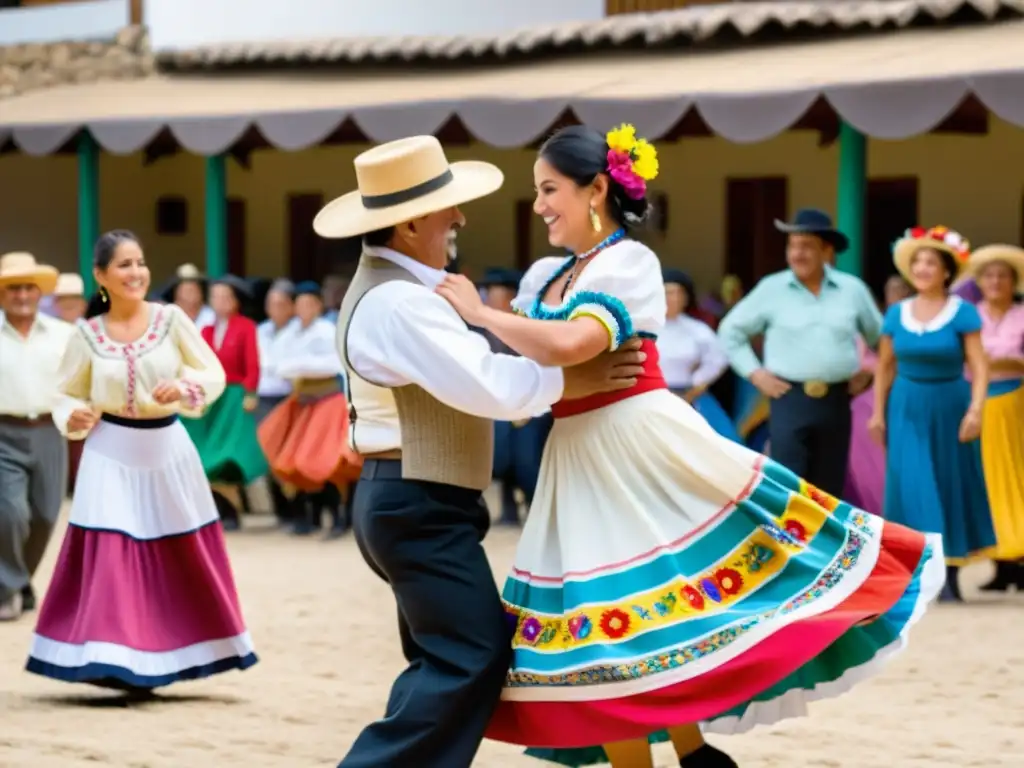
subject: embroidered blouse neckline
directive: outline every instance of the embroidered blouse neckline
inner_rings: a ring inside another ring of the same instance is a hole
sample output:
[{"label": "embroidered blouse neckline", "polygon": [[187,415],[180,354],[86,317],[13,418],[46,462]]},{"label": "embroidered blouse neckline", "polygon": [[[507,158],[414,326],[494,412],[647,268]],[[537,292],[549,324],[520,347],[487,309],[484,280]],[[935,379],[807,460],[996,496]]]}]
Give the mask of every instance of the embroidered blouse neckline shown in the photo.
[{"label": "embroidered blouse neckline", "polygon": [[940,330],[953,320],[963,301],[961,297],[952,295],[947,298],[945,305],[936,315],[927,322],[923,322],[915,317],[913,313],[913,298],[904,300],[900,306],[900,322],[907,331],[920,335]]},{"label": "embroidered blouse neckline", "polygon": [[[569,255],[548,279],[538,293],[536,299],[535,306],[552,310],[557,310],[566,306],[577,291],[577,286],[585,273],[585,270],[581,272],[574,285],[569,288],[561,302],[557,303],[546,303],[544,299],[551,287],[569,270],[576,259],[576,255]],[[625,244],[633,242],[627,237],[609,246],[593,256],[592,263],[596,263],[601,256],[618,250]]]}]

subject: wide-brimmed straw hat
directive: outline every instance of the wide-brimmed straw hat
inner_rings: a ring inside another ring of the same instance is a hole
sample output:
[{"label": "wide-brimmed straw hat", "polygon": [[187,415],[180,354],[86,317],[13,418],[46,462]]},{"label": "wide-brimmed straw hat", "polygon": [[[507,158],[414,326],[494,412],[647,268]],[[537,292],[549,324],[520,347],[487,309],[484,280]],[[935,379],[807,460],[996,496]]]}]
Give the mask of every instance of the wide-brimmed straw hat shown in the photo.
[{"label": "wide-brimmed straw hat", "polygon": [[11,252],[0,257],[0,288],[16,284],[31,284],[37,286],[43,294],[52,294],[57,284],[59,274],[58,270],[52,267],[38,263],[32,254],[25,252]]},{"label": "wide-brimmed straw hat", "polygon": [[61,273],[58,278],[54,292],[55,297],[84,297],[85,289],[84,282],[81,276],[75,273]]},{"label": "wide-brimmed straw hat", "polygon": [[896,241],[893,247],[893,262],[899,272],[906,280],[911,281],[910,267],[914,256],[921,248],[930,248],[950,255],[956,265],[957,271],[951,278],[954,282],[966,267],[970,254],[970,242],[959,233],[944,226],[935,226],[930,228],[916,227],[907,230],[901,238]]},{"label": "wide-brimmed straw hat", "polygon": [[977,278],[987,265],[996,262],[1003,262],[1013,269],[1016,274],[1017,283],[1015,293],[1024,293],[1024,248],[1007,244],[992,244],[978,249],[972,253],[967,264],[968,270],[973,277]]},{"label": "wide-brimmed straw hat", "polygon": [[327,238],[344,238],[356,236],[393,226],[491,194],[501,187],[504,177],[500,169],[489,163],[477,161],[462,161],[449,164],[440,142],[434,136],[416,136],[379,145],[357,156],[354,162],[358,189],[331,201],[316,216],[313,226],[318,235]]}]

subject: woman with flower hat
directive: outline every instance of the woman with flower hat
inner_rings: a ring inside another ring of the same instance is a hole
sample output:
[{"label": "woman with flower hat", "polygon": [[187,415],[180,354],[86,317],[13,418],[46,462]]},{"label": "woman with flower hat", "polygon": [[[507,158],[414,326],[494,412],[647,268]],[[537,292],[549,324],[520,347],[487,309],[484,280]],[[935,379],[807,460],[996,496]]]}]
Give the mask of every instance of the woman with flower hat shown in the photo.
[{"label": "woman with flower hat", "polygon": [[1009,245],[991,245],[973,252],[968,263],[968,270],[981,290],[982,298],[977,307],[981,320],[981,342],[989,362],[988,396],[983,407],[981,441],[982,461],[997,541],[995,578],[980,589],[991,592],[1006,591],[1011,587],[1024,592],[1024,566],[1019,562],[1024,556],[1024,386],[1024,306],[1015,302],[1015,294],[1024,293],[1024,249]]},{"label": "woman with flower hat", "polygon": [[[887,452],[885,511],[887,519],[920,531],[941,534],[948,564],[943,600],[962,601],[957,579],[959,565],[968,557],[986,553],[996,542],[985,488],[979,438],[982,425],[982,410],[988,391],[988,369],[981,340],[982,321],[975,307],[948,291],[970,257],[969,244],[959,233],[940,226],[929,229],[919,227],[909,230],[894,246],[894,262],[899,272],[913,285],[917,294],[892,306],[886,311],[876,367],[875,406],[868,429]],[[971,373],[971,384],[964,377],[965,361]]]},{"label": "woman with flower hat", "polygon": [[626,234],[648,214],[646,183],[658,174],[657,154],[629,125],[603,136],[585,127],[567,127],[544,142],[534,169],[537,197],[533,208],[546,222],[550,243],[568,249],[569,257],[541,259],[526,274],[514,304],[521,316],[489,310],[466,278],[451,276],[437,289],[471,325],[487,329],[520,353],[548,365],[573,366],[640,336],[646,356],[643,373],[631,390],[557,402],[535,496],[503,596],[514,627],[512,666],[488,736],[541,749],[529,753],[567,765],[609,762],[617,768],[652,767],[649,741],[671,739],[683,768],[734,768],[734,760],[704,742],[700,729],[731,733],[805,713],[805,702],[843,692],[872,673],[881,661],[905,645],[909,628],[942,586],[942,542],[862,512],[808,485],[782,466],[718,434],[690,405],[670,392],[658,363],[657,335],[665,325],[666,303],[658,257]]}]

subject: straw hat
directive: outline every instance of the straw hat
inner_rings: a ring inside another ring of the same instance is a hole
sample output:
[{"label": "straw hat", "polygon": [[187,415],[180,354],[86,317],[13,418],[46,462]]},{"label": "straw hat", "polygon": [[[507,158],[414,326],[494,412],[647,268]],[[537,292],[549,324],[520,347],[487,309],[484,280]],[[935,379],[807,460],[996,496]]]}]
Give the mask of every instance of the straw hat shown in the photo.
[{"label": "straw hat", "polygon": [[331,201],[316,216],[313,226],[316,233],[325,238],[341,238],[352,237],[393,226],[485,196],[499,189],[503,182],[503,173],[493,164],[476,161],[466,161],[449,164],[440,142],[434,136],[415,136],[377,146],[357,156],[354,162],[358,189]]},{"label": "straw hat", "polygon": [[85,291],[84,281],[77,273],[61,273],[58,278],[54,292],[55,296],[60,297],[84,297]]},{"label": "straw hat", "polygon": [[32,254],[25,252],[13,252],[0,256],[0,288],[15,284],[32,284],[37,286],[43,294],[52,294],[56,286],[59,272],[55,268],[38,263]]},{"label": "straw hat", "polygon": [[911,278],[910,265],[915,254],[922,248],[930,248],[950,255],[957,266],[957,273],[951,276],[953,281],[961,274],[967,263],[970,256],[970,242],[957,232],[944,226],[936,226],[931,228],[915,227],[907,230],[903,236],[894,243],[893,250],[893,262],[900,274],[909,282]]},{"label": "straw hat", "polygon": [[1016,274],[1017,282],[1016,293],[1024,293],[1024,249],[1016,246],[1005,244],[993,244],[981,248],[972,253],[968,262],[968,270],[973,277],[977,278],[988,264],[995,262],[1003,262],[1010,266]]}]

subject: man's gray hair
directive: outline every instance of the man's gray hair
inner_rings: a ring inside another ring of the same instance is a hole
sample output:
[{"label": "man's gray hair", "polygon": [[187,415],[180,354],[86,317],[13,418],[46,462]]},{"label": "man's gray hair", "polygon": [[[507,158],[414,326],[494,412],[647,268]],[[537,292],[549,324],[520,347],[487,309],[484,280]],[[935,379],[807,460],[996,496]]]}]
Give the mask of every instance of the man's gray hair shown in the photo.
[{"label": "man's gray hair", "polygon": [[295,285],[292,281],[282,278],[274,281],[267,292],[280,292],[285,294],[291,298],[294,298],[295,294]]}]

